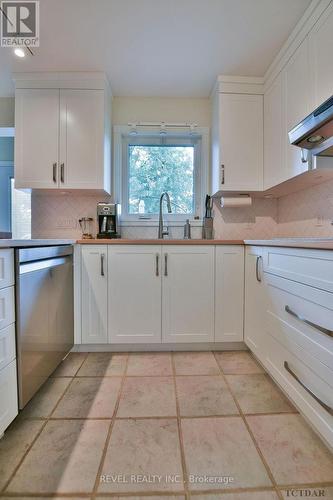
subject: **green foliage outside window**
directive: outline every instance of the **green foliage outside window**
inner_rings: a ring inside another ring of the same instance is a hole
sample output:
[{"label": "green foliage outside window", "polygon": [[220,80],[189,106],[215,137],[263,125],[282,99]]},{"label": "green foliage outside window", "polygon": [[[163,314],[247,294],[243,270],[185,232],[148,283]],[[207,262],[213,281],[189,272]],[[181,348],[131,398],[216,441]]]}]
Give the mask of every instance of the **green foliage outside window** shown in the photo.
[{"label": "green foliage outside window", "polygon": [[172,204],[172,212],[178,214],[189,214],[194,213],[194,146],[153,146],[129,145],[128,153],[129,157],[129,214],[157,214],[159,211],[159,200],[162,193],[166,191],[169,193]]}]

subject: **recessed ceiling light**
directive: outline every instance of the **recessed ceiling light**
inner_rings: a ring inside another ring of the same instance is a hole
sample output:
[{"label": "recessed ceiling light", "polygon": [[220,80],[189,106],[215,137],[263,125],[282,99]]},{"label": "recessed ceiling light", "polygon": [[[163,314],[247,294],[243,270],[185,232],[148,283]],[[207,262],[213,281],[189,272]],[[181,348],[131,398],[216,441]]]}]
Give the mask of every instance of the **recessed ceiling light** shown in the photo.
[{"label": "recessed ceiling light", "polygon": [[23,49],[19,48],[15,48],[14,51],[14,52],[16,56],[21,58],[25,57],[25,51]]}]

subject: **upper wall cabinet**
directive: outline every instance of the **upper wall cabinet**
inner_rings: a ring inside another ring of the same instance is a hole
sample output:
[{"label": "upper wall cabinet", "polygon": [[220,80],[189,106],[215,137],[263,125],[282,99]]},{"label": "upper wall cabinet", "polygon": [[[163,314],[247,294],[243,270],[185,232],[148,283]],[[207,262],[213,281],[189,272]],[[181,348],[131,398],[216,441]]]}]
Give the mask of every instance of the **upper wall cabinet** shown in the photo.
[{"label": "upper wall cabinet", "polygon": [[263,189],[263,96],[249,93],[226,93],[217,91],[212,100],[213,107],[212,114],[213,118],[212,129],[212,160],[213,164],[212,181],[212,189],[213,193],[220,191],[224,192],[237,191],[257,191]]},{"label": "upper wall cabinet", "polygon": [[333,48],[333,3],[328,7],[317,22],[309,35],[310,55],[311,66],[313,103],[312,104],[313,109],[333,95],[333,64],[332,60]]},{"label": "upper wall cabinet", "polygon": [[266,91],[264,97],[264,185],[264,189],[268,189],[284,180],[286,175],[284,163],[284,154],[283,156],[285,142],[284,127],[283,87],[281,74],[279,74],[271,85]]},{"label": "upper wall cabinet", "polygon": [[307,115],[311,112],[310,91],[310,66],[309,61],[308,38],[306,38],[296,51],[288,62],[282,73],[284,89],[284,110],[285,124],[282,129],[283,131],[283,138],[285,146],[284,151],[285,155],[286,177],[288,179],[308,170],[307,152],[296,146],[290,144],[288,136],[288,132],[296,125]]},{"label": "upper wall cabinet", "polygon": [[15,150],[15,183],[17,188],[47,189],[92,190],[110,193],[111,163],[111,98],[106,80],[100,80],[98,84],[90,80],[74,81],[63,78],[55,82],[45,79],[37,80],[22,80],[26,75],[21,75],[16,81],[15,108],[15,127],[16,131]]}]

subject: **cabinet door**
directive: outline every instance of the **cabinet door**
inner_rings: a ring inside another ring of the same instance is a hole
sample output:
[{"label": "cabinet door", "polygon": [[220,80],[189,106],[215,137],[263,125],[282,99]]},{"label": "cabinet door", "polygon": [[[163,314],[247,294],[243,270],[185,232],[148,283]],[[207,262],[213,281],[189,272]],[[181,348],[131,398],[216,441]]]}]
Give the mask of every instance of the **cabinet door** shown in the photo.
[{"label": "cabinet door", "polygon": [[108,278],[109,282],[108,291],[108,321],[109,343],[161,343],[161,247],[152,245],[120,246],[108,246]]},{"label": "cabinet door", "polygon": [[0,289],[6,287],[13,285],[15,280],[14,277],[14,253],[13,249],[1,249],[0,252]]},{"label": "cabinet door", "polygon": [[243,320],[244,298],[244,250],[242,246],[217,246],[215,258],[215,342],[221,342],[226,341],[230,342],[239,341],[243,341]]},{"label": "cabinet door", "polygon": [[221,167],[225,171],[222,172],[221,189],[226,191],[251,190],[262,190],[263,186],[263,97],[259,95],[229,94],[220,94],[220,145]]},{"label": "cabinet door", "polygon": [[7,366],[0,371],[0,438],[5,430],[18,414],[17,384],[16,363],[16,359]]},{"label": "cabinet door", "polygon": [[107,247],[104,245],[89,245],[82,246],[81,283],[82,333],[82,344],[88,344],[90,343],[99,344],[107,343],[107,262]]},{"label": "cabinet door", "polygon": [[60,174],[59,185],[71,189],[104,189],[104,159],[103,155],[104,147],[104,90],[82,90],[60,89],[60,96]]},{"label": "cabinet door", "polygon": [[333,4],[331,4],[324,12],[310,33],[309,37],[310,49],[310,54],[312,81],[312,90],[314,97],[314,102],[311,108],[317,107],[333,95],[333,63],[332,59],[333,49]]},{"label": "cabinet door", "polygon": [[58,179],[57,172],[59,149],[59,89],[17,89],[15,96],[15,186],[19,188],[58,188]]},{"label": "cabinet door", "polygon": [[284,152],[285,150],[286,140],[283,135],[284,127],[283,86],[282,81],[281,72],[266,91],[264,97],[264,189],[271,188],[286,179],[285,157]]},{"label": "cabinet door", "polygon": [[259,359],[263,359],[265,348],[265,304],[266,300],[265,289],[265,278],[263,270],[263,247],[246,247],[245,268],[245,305],[244,338],[245,342],[251,351],[257,355]]},{"label": "cabinet door", "polygon": [[285,91],[285,98],[284,100],[285,112],[284,140],[286,145],[285,149],[286,155],[286,179],[291,178],[307,170],[308,171],[307,152],[302,150],[298,147],[290,144],[288,136],[288,132],[306,116],[311,112],[310,105],[310,70],[308,46],[308,39],[306,38],[294,54],[287,64],[283,72]]},{"label": "cabinet door", "polygon": [[162,254],[163,271],[162,282],[162,338],[164,343],[187,342],[214,342],[214,247],[208,246],[179,246],[164,246]]}]

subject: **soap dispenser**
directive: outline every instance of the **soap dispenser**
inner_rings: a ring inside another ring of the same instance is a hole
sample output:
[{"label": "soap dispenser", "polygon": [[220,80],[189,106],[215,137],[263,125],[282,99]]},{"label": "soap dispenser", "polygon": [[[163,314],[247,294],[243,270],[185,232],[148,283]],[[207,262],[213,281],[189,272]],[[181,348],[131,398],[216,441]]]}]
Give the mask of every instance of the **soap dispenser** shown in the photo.
[{"label": "soap dispenser", "polygon": [[191,227],[189,219],[187,219],[185,224],[184,227],[184,239],[191,239]]}]

